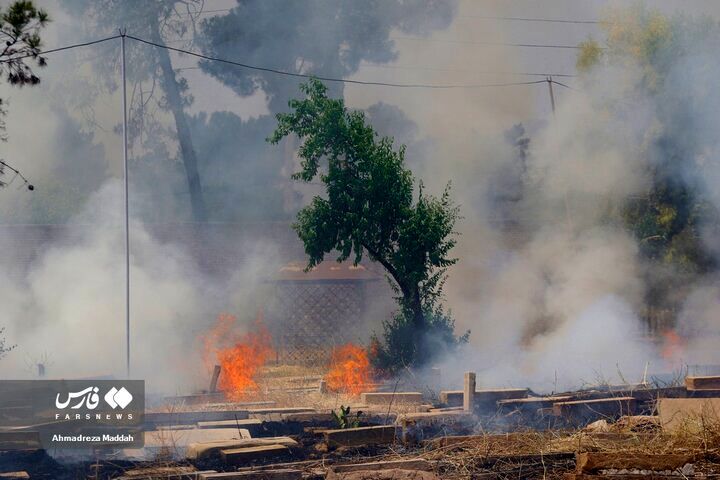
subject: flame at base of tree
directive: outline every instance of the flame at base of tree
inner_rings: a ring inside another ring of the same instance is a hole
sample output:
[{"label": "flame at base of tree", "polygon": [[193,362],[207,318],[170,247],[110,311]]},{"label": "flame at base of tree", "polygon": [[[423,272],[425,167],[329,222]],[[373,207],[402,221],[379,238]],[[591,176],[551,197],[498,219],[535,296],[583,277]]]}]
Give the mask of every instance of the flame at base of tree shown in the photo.
[{"label": "flame at base of tree", "polygon": [[206,366],[211,367],[215,362],[222,367],[219,380],[219,387],[230,400],[241,400],[258,391],[258,377],[261,369],[274,355],[270,333],[264,324],[261,312],[255,322],[254,330],[243,334],[237,334],[233,332],[237,320],[235,316],[222,313],[218,318],[216,324],[203,338],[204,351],[203,358]]},{"label": "flame at base of tree", "polygon": [[336,392],[357,395],[364,391],[368,391],[368,385],[372,379],[372,371],[367,353],[365,348],[349,343],[342,346],[334,348],[331,355],[330,366],[330,370],[325,379],[329,390]]},{"label": "flame at base of tree", "polygon": [[683,337],[674,330],[667,330],[662,333],[662,338],[663,340],[660,353],[662,358],[669,363],[673,363],[682,360],[684,353],[686,341],[684,337]]}]

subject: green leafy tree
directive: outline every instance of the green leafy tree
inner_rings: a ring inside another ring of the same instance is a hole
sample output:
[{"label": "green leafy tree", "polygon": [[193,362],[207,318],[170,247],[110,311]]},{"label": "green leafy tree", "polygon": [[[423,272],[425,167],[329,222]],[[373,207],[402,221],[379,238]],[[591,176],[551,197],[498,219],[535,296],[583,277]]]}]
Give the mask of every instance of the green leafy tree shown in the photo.
[{"label": "green leafy tree", "polygon": [[[310,269],[322,261],[327,253],[338,251],[338,262],[351,258],[357,265],[365,254],[384,267],[398,296],[400,311],[393,320],[385,323],[384,343],[375,338],[374,347],[379,366],[391,371],[407,366],[418,366],[428,361],[436,350],[429,347],[434,340],[443,339],[446,347],[453,348],[468,336],[457,339],[452,333],[452,321],[443,311],[440,301],[447,268],[458,261],[449,254],[456,243],[454,229],[459,213],[451,198],[449,185],[439,198],[426,194],[421,183],[415,198],[413,174],[405,166],[405,146],[395,149],[391,137],[380,138],[368,123],[363,112],[348,110],[342,99],[328,98],[326,86],[314,79],[300,87],[306,98],[289,102],[290,113],[277,114],[278,126],[268,141],[275,143],[294,133],[300,140],[301,170],[293,175],[294,179],[312,183],[317,178],[325,187],[325,197],[317,196],[299,212],[294,228],[303,242]],[[396,340],[399,332],[405,339],[400,346]]]}]

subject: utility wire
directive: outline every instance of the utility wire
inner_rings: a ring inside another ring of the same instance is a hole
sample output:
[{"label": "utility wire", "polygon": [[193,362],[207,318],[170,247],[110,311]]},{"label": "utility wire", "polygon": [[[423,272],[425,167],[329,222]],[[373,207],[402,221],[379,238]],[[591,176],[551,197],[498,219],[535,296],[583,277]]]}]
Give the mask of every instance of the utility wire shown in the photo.
[{"label": "utility wire", "polygon": [[[604,21],[592,20],[562,19],[525,17],[505,16],[468,15],[457,15],[456,18],[467,18],[485,20],[508,21],[538,22],[553,23],[578,24],[584,24],[591,25],[609,23]],[[216,9],[202,10],[190,13],[176,13],[177,16],[187,16],[204,15],[216,13],[230,12],[234,8],[226,8],[224,9]]]},{"label": "utility wire", "polygon": [[492,42],[455,40],[447,39],[430,39],[414,37],[394,36],[388,37],[394,40],[427,42],[432,43],[443,43],[462,44],[486,46],[518,47],[527,48],[544,48],[567,49],[581,49],[582,47],[575,45],[553,44],[518,43]]},{"label": "utility wire", "polygon": [[486,88],[487,87],[503,87],[521,85],[528,85],[546,83],[546,80],[522,82],[497,83],[489,84],[458,84],[454,85],[446,84],[406,84],[383,82],[366,81],[319,76],[292,72],[271,68],[257,66],[225,59],[211,56],[178,48],[156,43],[137,37],[127,34],[127,38],[149,45],[192,56],[206,60],[233,65],[252,70],[260,71],[292,77],[304,78],[308,79],[313,78],[324,81],[352,84],[406,88],[450,89]]},{"label": "utility wire", "polygon": [[116,39],[121,37],[121,35],[117,35],[97,40],[81,43],[65,46],[43,51],[16,56],[0,60],[0,63],[8,63],[17,60],[30,57],[35,57],[40,55],[44,55],[72,49],[82,47],[89,46],[105,42]]},{"label": "utility wire", "polygon": [[[467,69],[457,69],[415,66],[388,65],[384,65],[369,63],[361,63],[358,68],[372,68],[389,69],[412,70],[444,71],[449,72],[457,72],[481,75],[491,75],[500,76],[504,75],[513,76],[521,76],[558,77],[573,78],[578,76],[573,74],[553,73],[525,72],[501,71],[483,71]],[[176,67],[174,71],[197,70],[201,68],[197,66]]]},{"label": "utility wire", "polygon": [[584,24],[593,25],[611,23],[606,21],[590,20],[560,19],[546,18],[523,17],[503,16],[466,15],[460,15],[456,18],[467,18],[488,20],[511,21],[536,22],[553,23],[578,24]]}]

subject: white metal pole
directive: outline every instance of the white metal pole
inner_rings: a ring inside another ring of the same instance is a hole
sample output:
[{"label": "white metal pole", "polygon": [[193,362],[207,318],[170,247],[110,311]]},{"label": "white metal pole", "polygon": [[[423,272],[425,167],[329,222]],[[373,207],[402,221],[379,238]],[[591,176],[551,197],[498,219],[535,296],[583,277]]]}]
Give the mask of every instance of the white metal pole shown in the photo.
[{"label": "white metal pole", "polygon": [[125,40],[125,36],[126,32],[123,28],[120,33],[121,35],[121,50],[122,60],[121,64],[122,76],[123,118],[123,151],[124,173],[124,191],[125,223],[125,260],[126,312],[126,362],[127,378],[130,378],[130,258],[129,254],[130,250],[129,230],[128,169],[128,147],[127,102],[126,67]]}]

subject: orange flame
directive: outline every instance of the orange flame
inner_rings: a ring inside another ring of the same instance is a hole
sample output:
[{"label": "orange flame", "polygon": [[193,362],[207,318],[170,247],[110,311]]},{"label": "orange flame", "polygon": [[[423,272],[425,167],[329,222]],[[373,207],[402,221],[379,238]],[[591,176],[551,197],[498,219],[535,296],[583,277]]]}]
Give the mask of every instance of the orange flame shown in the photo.
[{"label": "orange flame", "polygon": [[222,314],[218,317],[216,325],[203,337],[204,351],[203,358],[206,365],[211,366],[215,360],[221,367],[219,382],[219,389],[225,392],[228,399],[235,401],[245,398],[258,390],[257,380],[260,368],[274,355],[271,345],[271,336],[264,324],[262,315],[260,312],[255,322],[255,331],[239,335],[232,332],[234,326],[237,319],[234,315]]},{"label": "orange flame", "polygon": [[331,355],[330,366],[330,370],[326,377],[328,389],[335,392],[346,393],[353,395],[359,395],[361,392],[370,390],[369,385],[372,377],[370,364],[367,353],[362,347],[350,343],[334,348]]},{"label": "orange flame", "polygon": [[674,330],[667,330],[662,333],[663,341],[660,353],[663,359],[670,361],[681,358],[685,347],[685,339]]}]

